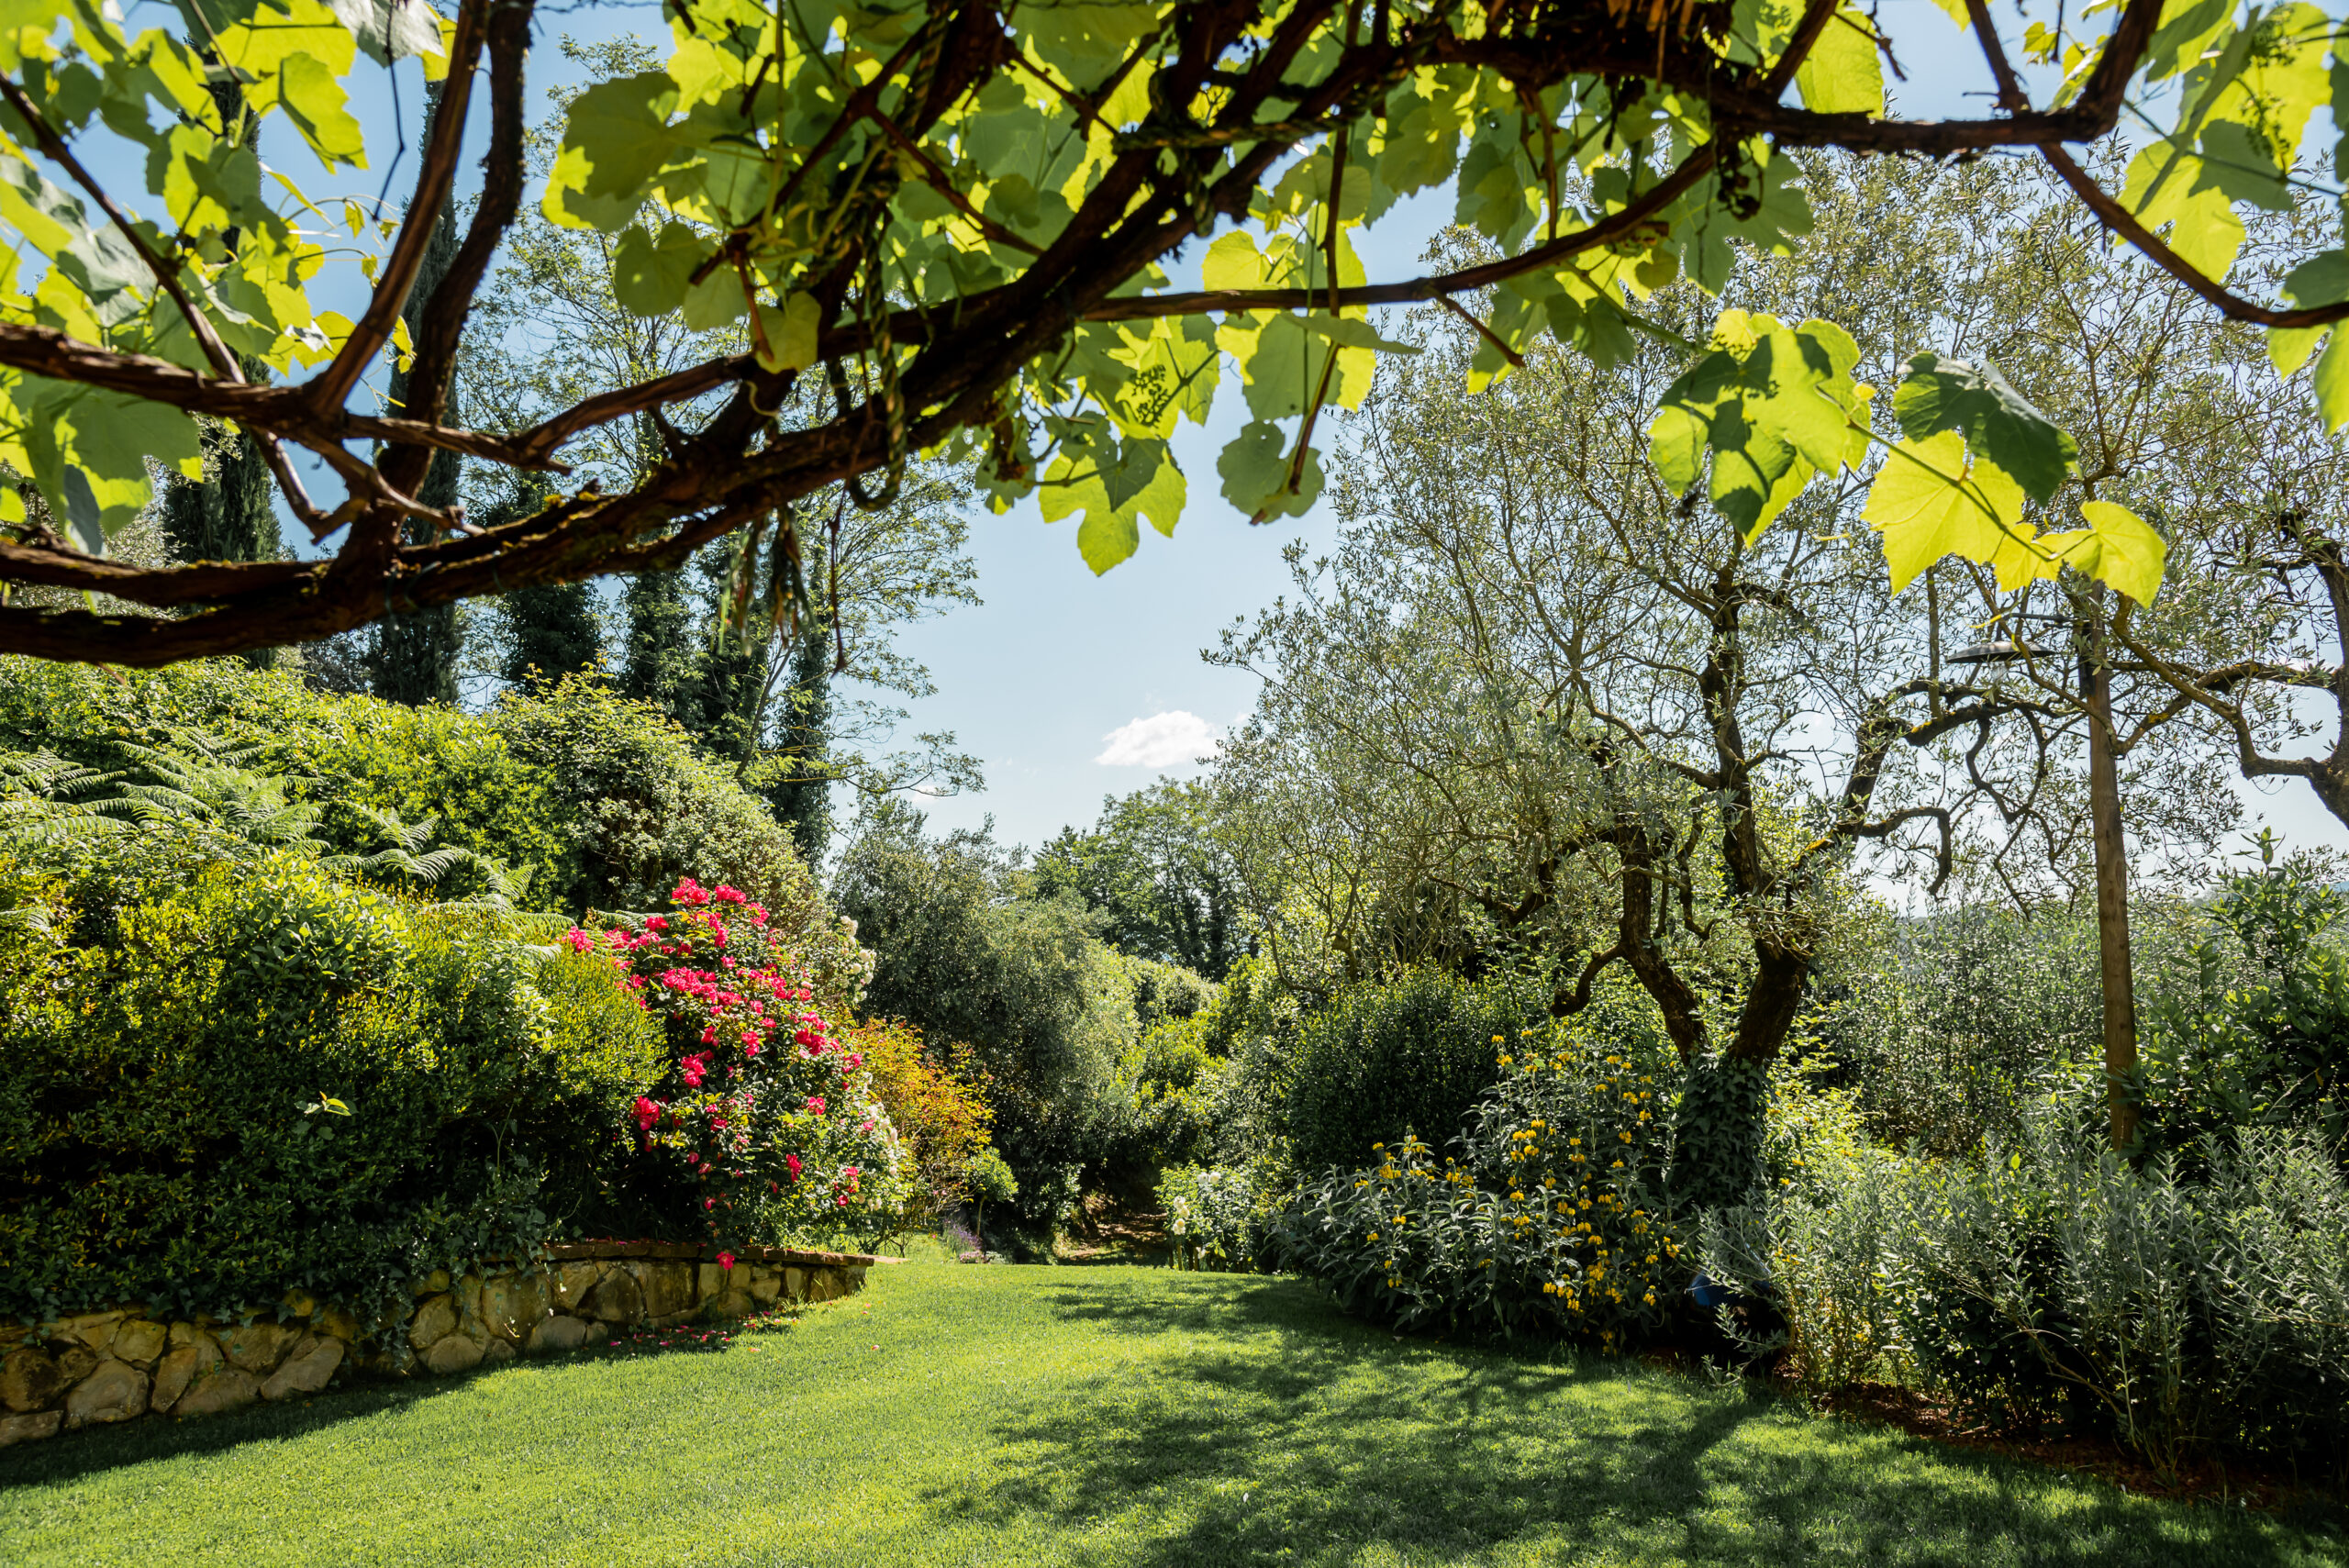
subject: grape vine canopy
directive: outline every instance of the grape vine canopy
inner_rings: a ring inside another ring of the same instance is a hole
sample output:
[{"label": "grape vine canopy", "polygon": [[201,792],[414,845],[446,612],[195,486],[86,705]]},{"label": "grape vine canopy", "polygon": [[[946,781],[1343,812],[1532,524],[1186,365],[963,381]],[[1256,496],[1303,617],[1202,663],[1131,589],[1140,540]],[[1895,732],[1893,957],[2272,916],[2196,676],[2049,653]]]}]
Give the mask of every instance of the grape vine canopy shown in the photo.
[{"label": "grape vine canopy", "polygon": [[[2349,93],[2337,22],[2309,4],[2114,0],[2037,17],[2009,44],[1981,0],[1946,0],[1954,45],[1978,50],[2000,92],[1979,118],[1916,121],[1887,111],[1888,45],[1867,11],[1835,0],[1577,0],[1044,3],[670,0],[665,62],[579,95],[542,191],[524,172],[530,1],[179,0],[176,26],[131,32],[112,1],[0,0],[0,218],[16,240],[0,288],[0,453],[39,496],[0,491],[0,582],[99,591],[166,616],[0,604],[0,650],[139,665],[328,635],[381,615],[535,584],[673,565],[720,537],[782,614],[797,576],[799,504],[832,484],[878,505],[916,451],[967,461],[998,506],[1032,492],[1099,571],[1132,554],[1142,522],[1170,531],[1199,482],[1258,519],[1302,512],[1321,486],[1322,411],[1360,402],[1384,353],[1372,306],[1442,299],[1475,319],[1485,346],[1471,380],[1506,374],[1541,333],[1605,362],[1642,328],[1637,302],[1674,279],[1718,291],[1740,242],[1786,247],[1808,227],[1788,148],[1949,156],[2012,148],[2043,159],[2106,228],[2229,316],[2267,327],[2279,369],[2310,369],[2327,420],[2349,420],[2349,254],[2301,256],[2272,302],[2228,287],[2246,211],[2321,195],[2301,148],[2313,111]],[[2094,495],[2057,516],[2073,447],[1995,368],[1917,351],[1883,418],[1842,329],[1728,311],[1653,417],[1653,460],[1742,531],[1763,530],[1814,475],[1875,463],[1867,511],[1900,582],[1948,552],[1989,563],[2009,585],[2069,566],[2143,601],[2158,589],[2163,543],[2143,521]],[[553,221],[616,235],[616,294],[629,310],[740,330],[741,352],[591,397],[526,429],[468,429],[444,421],[473,297],[529,199]],[[164,470],[198,471],[198,414],[251,432],[320,559],[143,566],[106,553]],[[346,84],[412,55],[441,86],[400,217],[309,195],[256,151],[258,120],[280,115],[332,178],[371,155]],[[1368,279],[1360,238],[1410,193],[1444,186],[1495,260],[1400,282]],[[417,497],[435,451],[556,476],[543,510],[486,530]],[[490,131],[476,197],[412,342],[401,324],[477,106]],[[631,417],[657,425],[666,457],[625,490],[564,481],[567,440]],[[1249,415],[1208,478],[1177,466],[1170,439],[1223,392]],[[317,307],[318,281],[363,243],[370,295],[355,321]],[[2101,187],[2066,150],[2123,127],[2135,151],[2120,191]],[[405,365],[405,406],[384,406],[367,374],[393,355]],[[330,466],[345,498],[321,506],[303,488],[303,462]],[[1202,289],[1172,289],[1164,264],[1201,245]],[[143,190],[110,190],[95,170],[143,170]],[[2056,85],[2033,103],[2017,59]]]}]

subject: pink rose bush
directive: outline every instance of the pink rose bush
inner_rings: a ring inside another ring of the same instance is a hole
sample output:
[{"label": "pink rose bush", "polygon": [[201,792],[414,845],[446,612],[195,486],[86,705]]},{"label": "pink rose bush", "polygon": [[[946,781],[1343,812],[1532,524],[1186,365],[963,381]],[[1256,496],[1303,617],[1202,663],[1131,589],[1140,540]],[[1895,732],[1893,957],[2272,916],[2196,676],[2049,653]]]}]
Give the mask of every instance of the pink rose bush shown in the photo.
[{"label": "pink rose bush", "polygon": [[651,1092],[635,1098],[627,1125],[637,1148],[683,1184],[711,1240],[729,1246],[886,1230],[912,1189],[897,1132],[875,1099],[860,1057],[841,1048],[814,1005],[815,984],[762,906],[730,886],[705,889],[688,877],[671,895],[671,912],[602,932],[574,929],[563,939],[577,951],[603,952],[643,1006],[664,1022],[670,1064]]}]

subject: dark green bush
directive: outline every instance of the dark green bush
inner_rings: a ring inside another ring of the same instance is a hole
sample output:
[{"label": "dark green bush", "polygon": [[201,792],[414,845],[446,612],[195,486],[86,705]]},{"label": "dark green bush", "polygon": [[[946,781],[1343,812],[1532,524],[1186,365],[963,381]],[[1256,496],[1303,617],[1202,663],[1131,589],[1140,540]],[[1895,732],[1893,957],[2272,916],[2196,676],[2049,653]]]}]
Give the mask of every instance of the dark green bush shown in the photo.
[{"label": "dark green bush", "polygon": [[[850,962],[820,891],[786,831],[726,767],[697,751],[690,735],[649,706],[619,697],[591,675],[573,675],[541,691],[507,693],[487,715],[312,692],[286,672],[256,670],[238,660],[201,661],[119,674],[0,656],[0,749],[49,753],[106,771],[126,766],[134,746],[170,746],[193,731],[257,752],[245,765],[317,813],[316,835],[325,851],[374,851],[378,830],[355,806],[394,811],[409,823],[437,818],[436,841],[492,858],[527,875],[525,902],[577,917],[588,909],[641,911],[658,909],[683,875],[732,884],[761,902],[832,969]],[[844,1006],[863,978],[843,970],[826,982],[834,1006]]]},{"label": "dark green bush", "polygon": [[2338,1158],[2349,1151],[2349,958],[2333,931],[2349,901],[2320,881],[2305,862],[2271,863],[2222,883],[2199,937],[2162,977],[2146,1007],[2142,1052],[2144,1102],[2140,1132],[2146,1152],[2169,1152],[2193,1165],[2209,1139],[2251,1126],[2306,1129]]},{"label": "dark green bush", "polygon": [[544,827],[561,849],[534,894],[542,905],[573,913],[588,908],[645,912],[661,909],[682,876],[729,884],[765,905],[774,918],[795,931],[809,926],[824,901],[789,832],[737,780],[731,769],[699,753],[687,732],[649,706],[621,698],[591,674],[573,674],[536,692],[508,691],[478,723],[522,762],[540,771],[550,814]]},{"label": "dark green bush", "polygon": [[1113,1162],[1144,1180],[1154,1183],[1161,1169],[1212,1161],[1225,1085],[1226,1060],[1209,1052],[1201,1019],[1194,1018],[1159,1024],[1119,1058],[1118,1086],[1127,1104],[1128,1123]]},{"label": "dark green bush", "polygon": [[1374,1143],[1397,1141],[1412,1128],[1441,1142],[1465,1125],[1469,1112],[1498,1077],[1496,1062],[1525,1030],[1547,1028],[1547,990],[1508,976],[1473,984],[1440,971],[1422,969],[1341,990],[1326,1006],[1305,1019],[1282,1084],[1280,1116],[1292,1161],[1303,1173],[1358,1162]]},{"label": "dark green bush", "polygon": [[112,946],[72,947],[67,919],[10,927],[6,1041],[0,1064],[0,1316],[24,1318],[140,1299],[161,1310],[233,1315],[295,1287],[357,1305],[388,1300],[416,1273],[536,1244],[562,1224],[556,1207],[594,1203],[600,1162],[622,1156],[621,1111],[657,1068],[658,1034],[597,958],[528,947],[498,916],[421,906],[336,881],[302,855],[280,851],[242,862],[223,860],[118,909]]}]

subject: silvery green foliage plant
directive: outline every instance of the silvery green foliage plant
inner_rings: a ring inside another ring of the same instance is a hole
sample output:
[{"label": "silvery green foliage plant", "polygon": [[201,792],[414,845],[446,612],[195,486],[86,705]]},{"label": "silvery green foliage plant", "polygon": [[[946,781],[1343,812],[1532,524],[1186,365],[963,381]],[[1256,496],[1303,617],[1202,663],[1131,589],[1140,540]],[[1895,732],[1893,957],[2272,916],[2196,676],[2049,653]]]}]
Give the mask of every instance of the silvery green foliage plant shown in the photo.
[{"label": "silvery green foliage plant", "polygon": [[1758,1318],[1731,1303],[1720,1308],[1724,1329],[1755,1352],[1787,1351],[1787,1365],[1809,1393],[1824,1394],[1892,1371],[1898,1341],[1888,1283],[1888,1209],[1899,1200],[1898,1162],[1879,1150],[1867,1149],[1849,1166],[1844,1185],[1826,1199],[1812,1190],[1780,1190],[1752,1204],[1704,1210],[1694,1230],[1701,1268],[1710,1279],[1737,1285],[1736,1295],[1750,1298],[1762,1296],[1764,1281],[1778,1311]]},{"label": "silvery green foliage plant", "polygon": [[1704,1236],[1705,1266],[1748,1297],[1766,1297],[1786,1318],[1797,1373],[1817,1392],[1874,1378],[1898,1378],[2000,1421],[2064,1420],[2110,1432],[2167,1473],[2211,1451],[2286,1453],[2338,1462],[2349,1414],[2349,1188],[2325,1149],[2307,1132],[2249,1129],[2205,1141],[2190,1178],[2170,1155],[2137,1167],[2056,1113],[2040,1112],[2010,1141],[1987,1145],[1978,1162],[1864,1158],[1809,1190],[1778,1189],[1753,1217],[1716,1218]]}]

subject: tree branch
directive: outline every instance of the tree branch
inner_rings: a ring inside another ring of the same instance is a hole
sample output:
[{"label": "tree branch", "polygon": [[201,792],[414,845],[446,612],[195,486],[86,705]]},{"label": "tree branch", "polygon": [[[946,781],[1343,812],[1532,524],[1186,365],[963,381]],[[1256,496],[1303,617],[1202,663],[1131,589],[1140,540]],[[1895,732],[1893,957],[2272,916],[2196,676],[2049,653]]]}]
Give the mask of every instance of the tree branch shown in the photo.
[{"label": "tree branch", "polygon": [[392,251],[362,316],[328,368],[304,389],[319,410],[342,407],[370,363],[391,337],[422,262],[459,160],[475,61],[483,45],[483,12],[502,0],[461,0],[448,53],[448,69],[431,135],[424,150],[419,176]]},{"label": "tree branch", "polygon": [[[532,24],[533,0],[496,0],[485,32],[491,79],[491,142],[484,160],[484,182],[466,237],[426,307],[412,349],[403,416],[436,426],[446,406],[448,385],[473,299],[507,229],[518,212],[524,187],[525,98],[524,66]],[[394,445],[381,460],[385,479],[395,490],[409,491],[422,485],[432,458],[429,446],[404,442]],[[438,139],[440,117],[450,116],[450,91],[445,86],[434,129]],[[464,103],[460,97],[453,118],[461,137]],[[429,243],[429,225],[422,229]]]}]

